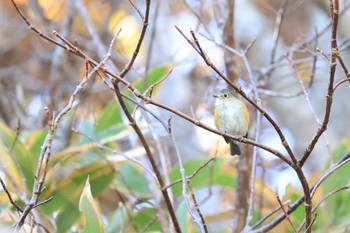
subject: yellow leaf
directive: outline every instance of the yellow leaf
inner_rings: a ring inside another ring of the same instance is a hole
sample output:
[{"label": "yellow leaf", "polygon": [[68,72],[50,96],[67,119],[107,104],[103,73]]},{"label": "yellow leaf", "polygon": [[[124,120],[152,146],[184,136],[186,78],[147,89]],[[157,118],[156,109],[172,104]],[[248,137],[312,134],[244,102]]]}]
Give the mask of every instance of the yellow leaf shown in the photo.
[{"label": "yellow leaf", "polygon": [[58,0],[60,1],[54,0],[39,0],[38,3],[42,9],[43,13],[47,19],[48,19],[57,23],[58,22],[59,22],[65,17],[67,10],[67,1],[63,0]]},{"label": "yellow leaf", "polygon": [[[131,56],[139,39],[140,32],[140,28],[139,24],[137,20],[134,16],[128,14],[124,11],[119,11],[114,13],[111,18],[108,25],[108,29],[111,34],[114,34],[120,30],[121,30],[117,38],[118,41],[115,46],[115,49],[129,56]],[[141,56],[143,52],[141,47],[140,54]]]},{"label": "yellow leaf", "polygon": [[21,176],[19,171],[14,160],[13,159],[10,154],[1,147],[0,148],[0,154],[1,154],[0,158],[0,162],[4,173],[5,171],[5,180],[9,181],[10,182],[6,182],[7,188],[10,190],[17,190],[18,192],[18,188],[22,190],[24,189]]},{"label": "yellow leaf", "polygon": [[98,5],[97,3],[96,5],[96,1],[92,1],[88,0],[88,1],[85,0],[84,3],[88,9],[88,12],[90,17],[92,21],[95,25],[97,30],[100,28],[103,29],[101,28],[105,29],[105,27],[103,27],[106,21],[106,18],[110,16],[111,10],[111,1],[99,1]]}]

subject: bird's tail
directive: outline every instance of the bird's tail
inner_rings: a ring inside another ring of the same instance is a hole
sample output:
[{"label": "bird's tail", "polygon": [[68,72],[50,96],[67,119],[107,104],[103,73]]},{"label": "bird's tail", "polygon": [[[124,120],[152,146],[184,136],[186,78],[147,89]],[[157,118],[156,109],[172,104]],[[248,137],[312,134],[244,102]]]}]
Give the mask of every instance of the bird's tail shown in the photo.
[{"label": "bird's tail", "polygon": [[229,141],[230,145],[230,152],[231,156],[238,155],[240,156],[241,154],[241,150],[238,144],[236,143],[232,140]]}]

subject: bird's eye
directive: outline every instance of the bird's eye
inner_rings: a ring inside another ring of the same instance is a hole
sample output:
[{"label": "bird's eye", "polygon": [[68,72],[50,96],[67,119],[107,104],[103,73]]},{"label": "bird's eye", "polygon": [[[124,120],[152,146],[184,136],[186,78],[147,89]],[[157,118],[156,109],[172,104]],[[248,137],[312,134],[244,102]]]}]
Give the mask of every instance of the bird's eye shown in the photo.
[{"label": "bird's eye", "polygon": [[226,94],[222,95],[225,97],[228,97],[228,95]]}]

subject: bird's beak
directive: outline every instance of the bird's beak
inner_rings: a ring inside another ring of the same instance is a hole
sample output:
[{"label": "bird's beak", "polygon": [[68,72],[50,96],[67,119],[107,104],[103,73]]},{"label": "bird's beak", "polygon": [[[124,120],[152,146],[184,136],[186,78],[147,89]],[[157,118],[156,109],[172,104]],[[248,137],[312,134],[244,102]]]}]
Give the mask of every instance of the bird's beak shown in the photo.
[{"label": "bird's beak", "polygon": [[213,95],[214,99],[215,98],[219,97],[217,95]]}]

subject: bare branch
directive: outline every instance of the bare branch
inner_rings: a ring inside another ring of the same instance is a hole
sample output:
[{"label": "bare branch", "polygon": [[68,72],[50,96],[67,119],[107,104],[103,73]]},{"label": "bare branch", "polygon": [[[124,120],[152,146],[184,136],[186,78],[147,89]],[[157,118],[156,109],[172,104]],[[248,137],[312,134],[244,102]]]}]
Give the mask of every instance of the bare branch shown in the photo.
[{"label": "bare branch", "polygon": [[[283,0],[282,2],[281,0],[281,5],[277,13],[277,17],[276,17],[274,30],[273,35],[273,46],[271,54],[270,63],[271,64],[273,64],[275,62],[275,58],[278,44],[279,41],[281,28],[282,24],[287,8],[288,0]],[[274,70],[275,69],[271,69],[267,75],[267,79],[269,79]]]},{"label": "bare branch", "polygon": [[[186,177],[186,179],[191,179],[195,177],[199,172],[209,164],[212,162],[214,163],[216,159],[217,158],[212,157],[212,158],[208,160],[208,161],[203,164],[198,168],[189,176]],[[182,179],[178,179],[180,180],[177,180],[168,185],[169,186],[164,187],[164,189],[167,189],[173,186],[174,185],[182,182]]]},{"label": "bare branch", "polygon": [[335,91],[339,86],[345,82],[350,81],[350,78],[345,78],[341,80],[334,85],[333,91]]},{"label": "bare branch", "polygon": [[[252,228],[248,227],[247,230],[246,228],[244,232],[250,232],[251,229],[254,229],[260,225],[269,218],[276,213],[281,209],[281,204],[280,206],[271,211],[271,212],[264,217],[262,218],[251,227]],[[285,203],[282,203],[282,206],[286,206],[289,205],[290,201],[286,201]]]},{"label": "bare branch", "polygon": [[1,176],[0,178],[0,182],[3,189],[8,197],[8,198],[10,202],[15,208],[17,211],[22,212],[23,212],[23,209],[17,205],[16,201],[14,201],[5,184]]},{"label": "bare branch", "polygon": [[[43,143],[41,153],[40,151],[39,159],[36,170],[35,174],[35,178],[31,198],[28,204],[27,204],[15,226],[16,229],[20,229],[24,223],[28,215],[38,204],[39,197],[43,191],[43,185],[46,179],[46,176],[51,155],[51,148],[54,135],[56,130],[59,125],[61,119],[65,115],[72,109],[75,99],[77,95],[83,88],[86,83],[91,79],[92,75],[96,73],[97,70],[101,68],[110,57],[110,50],[104,59],[89,73],[84,78],[76,87],[69,100],[65,108],[64,107],[56,117],[55,114],[49,114],[52,116],[49,120],[49,131]],[[111,44],[113,44],[115,40],[113,37]]]},{"label": "bare branch", "polygon": [[209,233],[208,232],[208,231],[205,220],[203,214],[202,214],[197,201],[192,188],[191,185],[190,181],[191,180],[187,179],[187,184],[190,190],[191,196],[194,203],[194,206],[201,220],[201,222],[203,225],[203,230],[205,230],[201,232]]},{"label": "bare branch", "polygon": [[[302,91],[304,95],[309,108],[318,126],[322,125],[321,124],[321,122],[316,113],[313,106],[312,105],[310,100],[309,95],[303,82],[301,77],[300,76],[298,71],[291,59],[287,56],[286,57],[286,58],[289,64],[293,70],[298,80],[301,87]],[[324,136],[325,140],[327,149],[328,148],[330,147],[330,145],[326,131]],[[329,156],[332,157],[331,152],[329,149]]]},{"label": "bare branch", "polygon": [[[175,149],[175,153],[177,157],[180,172],[181,176],[182,188],[182,196],[186,205],[188,211],[193,220],[198,226],[200,228],[201,232],[208,232],[206,225],[206,224],[200,210],[196,201],[196,199],[192,189],[191,188],[190,184],[190,180],[186,177],[185,170],[183,166],[182,158],[179,151],[176,140],[172,132],[171,123],[171,118],[169,118],[168,123],[168,133],[174,145]],[[195,213],[192,210],[192,208],[189,200],[187,196],[186,185],[190,188],[190,192],[196,209],[199,216],[198,218]]]},{"label": "bare branch", "polygon": [[[322,198],[315,206],[312,211],[313,212],[315,212],[322,203],[324,202],[330,197],[339,192],[343,190],[348,190],[350,189],[350,185],[345,185],[345,186],[338,188],[329,193]],[[299,229],[301,229],[305,224],[305,219],[300,226]],[[316,219],[316,214],[315,217]]]},{"label": "bare branch", "polygon": [[145,17],[142,18],[143,22],[143,26],[138,42],[131,58],[129,62],[120,73],[120,77],[122,77],[122,78],[129,72],[135,61],[137,57],[139,52],[145,35],[147,30],[149,17],[150,5],[150,0],[146,0],[146,6],[145,13]]},{"label": "bare branch", "polygon": [[278,195],[276,195],[276,198],[283,212],[286,217],[286,218],[291,226],[294,232],[297,233],[298,231],[294,225],[292,221],[289,217],[289,215],[285,209],[283,204],[280,199]]},{"label": "bare branch", "polygon": [[[257,147],[253,148],[251,167],[250,186],[250,194],[249,201],[248,210],[246,218],[246,223],[244,229],[244,230],[250,228],[249,225],[253,218],[253,212],[255,196],[255,181],[256,177],[257,161],[257,156],[258,152]],[[246,55],[247,49],[244,50],[246,51],[242,51],[242,56],[248,75],[250,82],[252,83],[254,95],[258,105],[261,106],[261,102],[260,98],[255,81],[255,78],[254,78],[248,61]],[[255,111],[257,112],[256,117],[256,126],[255,135],[254,137],[255,141],[259,141],[259,138],[261,126],[261,114],[259,111]]]},{"label": "bare branch", "polygon": [[326,96],[326,104],[325,111],[322,123],[317,132],[307,147],[302,157],[298,162],[301,167],[302,167],[310,155],[318,140],[327,128],[328,123],[330,118],[331,109],[333,101],[333,95],[334,91],[333,87],[334,83],[336,67],[336,60],[339,53],[337,45],[337,31],[339,11],[339,4],[338,0],[330,0],[330,4],[332,23],[331,51],[330,70],[328,88]]}]

